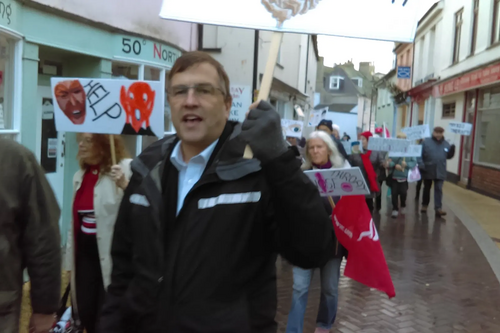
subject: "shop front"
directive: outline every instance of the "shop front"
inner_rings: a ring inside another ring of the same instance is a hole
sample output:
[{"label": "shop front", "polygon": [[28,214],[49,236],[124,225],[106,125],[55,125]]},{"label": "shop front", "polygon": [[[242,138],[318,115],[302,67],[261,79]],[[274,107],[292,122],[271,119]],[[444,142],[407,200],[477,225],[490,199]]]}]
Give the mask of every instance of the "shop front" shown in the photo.
[{"label": "shop front", "polygon": [[437,85],[434,89],[434,95],[443,98],[449,98],[449,96],[459,96],[462,101],[461,105],[456,105],[454,110],[447,104],[443,104],[443,112],[457,112],[462,109],[461,117],[455,120],[473,124],[471,136],[462,136],[460,143],[458,171],[459,182],[468,188],[493,197],[500,198],[500,130],[500,73],[500,62],[488,66],[465,74]]},{"label": "shop front", "polygon": [[[18,112],[5,113],[5,103],[16,103],[15,98],[3,102],[3,121],[0,125],[0,134],[18,136],[21,143],[34,151],[45,170],[48,179],[53,188],[63,212],[60,224],[64,243],[67,228],[71,215],[72,182],[73,176],[78,169],[77,155],[78,147],[75,133],[61,133],[56,130],[54,116],[54,103],[49,81],[53,77],[69,77],[124,78],[135,80],[151,80],[165,83],[168,73],[175,61],[183,53],[180,49],[160,42],[137,36],[117,33],[100,28],[26,6],[22,12],[24,24],[22,30],[24,41],[19,41],[22,46],[22,59],[20,49],[16,59],[16,40],[11,37],[6,41],[13,51],[5,56],[14,61],[13,69],[3,71],[4,62],[2,56],[4,41],[0,35],[0,70],[4,80],[15,80],[15,58],[23,72],[19,76],[20,87],[19,92],[21,102],[18,107]],[[159,138],[153,137],[129,136],[125,138],[127,149],[132,156],[137,156],[147,146]],[[165,98],[165,133],[173,132],[169,109]],[[8,90],[10,95],[17,96]]]},{"label": "shop front", "polygon": [[16,1],[10,0],[1,0],[0,3],[0,137],[4,138],[8,138],[20,141],[21,125],[21,76],[22,70],[21,66],[22,56],[22,35],[19,31],[20,25],[20,7]]}]

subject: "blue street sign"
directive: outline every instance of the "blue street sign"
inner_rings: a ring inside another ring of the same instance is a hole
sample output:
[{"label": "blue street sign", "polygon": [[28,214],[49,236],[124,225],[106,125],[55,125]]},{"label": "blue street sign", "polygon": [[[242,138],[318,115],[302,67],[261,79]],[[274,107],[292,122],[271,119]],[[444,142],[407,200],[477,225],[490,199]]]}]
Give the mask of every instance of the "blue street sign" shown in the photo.
[{"label": "blue street sign", "polygon": [[397,71],[397,78],[402,79],[410,79],[411,77],[411,67],[407,66],[398,66]]}]

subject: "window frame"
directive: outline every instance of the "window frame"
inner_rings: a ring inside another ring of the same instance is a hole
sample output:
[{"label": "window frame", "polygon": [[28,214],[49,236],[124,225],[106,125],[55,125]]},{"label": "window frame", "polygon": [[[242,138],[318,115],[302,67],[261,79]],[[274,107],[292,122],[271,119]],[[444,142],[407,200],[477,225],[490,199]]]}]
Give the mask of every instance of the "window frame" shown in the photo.
[{"label": "window frame", "polygon": [[[9,126],[12,128],[0,129],[0,137],[9,137],[17,142],[21,142],[22,135],[21,128],[22,106],[22,64],[23,46],[24,48],[23,40],[21,35],[10,30],[0,27],[0,34],[4,35],[7,38],[12,40],[13,44],[12,51],[13,53],[11,58],[13,62],[12,71],[12,89],[10,94],[12,114],[10,115],[12,122]],[[6,111],[4,108],[4,118]]]},{"label": "window frame", "polygon": [[491,33],[491,41],[490,39],[491,45],[493,45],[499,43],[500,43],[500,0],[493,0],[492,16]]},{"label": "window frame", "polygon": [[479,6],[480,0],[473,0],[472,11],[472,23],[471,40],[470,51],[470,55],[474,55],[476,50],[477,40],[478,25],[479,15]]},{"label": "window frame", "polygon": [[[363,78],[359,77],[355,77],[351,79],[356,86],[362,88],[363,86]],[[356,83],[353,81],[356,80]]]},{"label": "window frame", "polygon": [[460,58],[460,52],[461,40],[463,21],[463,17],[464,9],[463,7],[455,13],[454,18],[454,32],[453,51],[452,64],[455,64],[459,62]]},{"label": "window frame", "polygon": [[[456,113],[456,101],[452,101],[454,102],[442,103],[442,119],[455,119]],[[453,115],[445,115],[445,108],[448,106],[450,106],[453,105]]]},{"label": "window frame", "polygon": [[[332,75],[334,76],[330,76],[328,81],[329,85],[328,83],[329,90],[340,90],[340,81],[344,79],[342,77],[337,75]],[[332,87],[332,83],[335,79],[337,83],[337,87]]]}]

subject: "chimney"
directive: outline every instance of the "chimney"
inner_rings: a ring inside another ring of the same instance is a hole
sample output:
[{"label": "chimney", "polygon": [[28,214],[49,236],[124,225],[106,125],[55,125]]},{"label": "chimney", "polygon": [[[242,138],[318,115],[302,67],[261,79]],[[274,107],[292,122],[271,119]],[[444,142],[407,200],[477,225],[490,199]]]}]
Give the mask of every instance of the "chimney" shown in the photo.
[{"label": "chimney", "polygon": [[359,72],[360,72],[367,77],[369,77],[373,75],[375,69],[371,62],[360,62],[359,65]]}]

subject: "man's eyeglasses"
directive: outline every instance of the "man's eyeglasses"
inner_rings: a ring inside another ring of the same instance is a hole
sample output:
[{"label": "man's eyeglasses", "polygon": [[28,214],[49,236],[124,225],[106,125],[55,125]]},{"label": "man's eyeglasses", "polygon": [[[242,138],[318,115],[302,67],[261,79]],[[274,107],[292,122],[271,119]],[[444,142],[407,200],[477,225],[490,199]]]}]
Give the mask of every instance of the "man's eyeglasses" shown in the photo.
[{"label": "man's eyeglasses", "polygon": [[188,86],[184,85],[179,85],[170,87],[167,91],[171,98],[181,99],[186,98],[188,94],[190,89],[194,89],[194,95],[199,98],[207,97],[212,96],[220,92],[224,97],[225,95],[223,90],[214,86],[210,84],[199,84],[195,85]]}]

